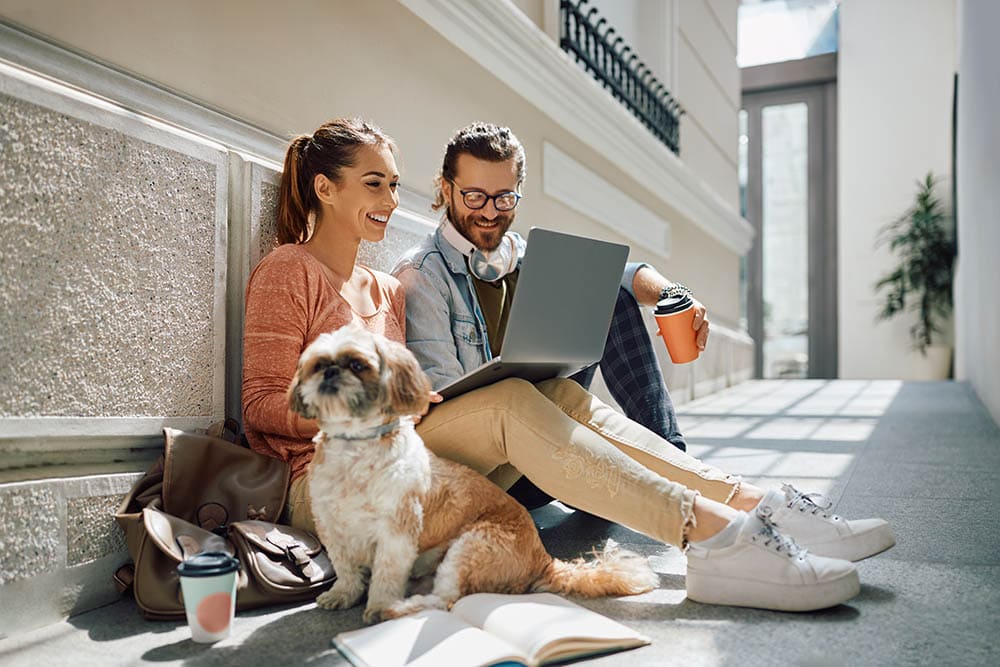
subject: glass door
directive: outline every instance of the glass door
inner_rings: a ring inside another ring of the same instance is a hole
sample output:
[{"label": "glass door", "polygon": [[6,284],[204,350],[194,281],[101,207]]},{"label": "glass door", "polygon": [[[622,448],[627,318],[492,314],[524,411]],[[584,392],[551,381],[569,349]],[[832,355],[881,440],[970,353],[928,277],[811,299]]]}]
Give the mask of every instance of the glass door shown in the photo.
[{"label": "glass door", "polygon": [[744,94],[740,121],[741,143],[741,184],[745,215],[758,233],[746,263],[748,331],[756,342],[755,376],[765,378],[831,378],[837,376],[836,263],[836,235],[834,207],[835,159],[833,136],[834,85],[826,84]]}]

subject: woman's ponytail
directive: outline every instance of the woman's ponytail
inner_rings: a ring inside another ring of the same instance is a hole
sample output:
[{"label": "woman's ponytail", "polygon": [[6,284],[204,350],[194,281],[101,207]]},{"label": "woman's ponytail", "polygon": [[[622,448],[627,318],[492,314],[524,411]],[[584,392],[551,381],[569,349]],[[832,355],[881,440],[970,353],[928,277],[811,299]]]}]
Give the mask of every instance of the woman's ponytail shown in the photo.
[{"label": "woman's ponytail", "polygon": [[276,226],[278,244],[301,243],[307,240],[309,235],[309,214],[312,208],[310,200],[313,196],[311,184],[301,184],[303,155],[312,138],[308,135],[301,135],[292,140],[287,150],[279,188],[279,195]]}]

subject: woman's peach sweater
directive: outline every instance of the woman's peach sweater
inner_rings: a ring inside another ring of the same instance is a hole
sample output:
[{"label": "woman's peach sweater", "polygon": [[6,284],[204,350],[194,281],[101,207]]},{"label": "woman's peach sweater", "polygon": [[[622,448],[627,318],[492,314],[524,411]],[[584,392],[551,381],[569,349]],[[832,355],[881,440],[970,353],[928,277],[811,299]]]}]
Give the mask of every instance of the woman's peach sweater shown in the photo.
[{"label": "woman's peach sweater", "polygon": [[405,343],[405,305],[403,288],[394,277],[369,269],[376,281],[380,298],[377,311],[368,317],[357,314],[331,284],[321,264],[301,245],[285,244],[272,251],[254,269],[249,279],[246,296],[242,397],[243,422],[247,438],[253,450],[288,461],[293,480],[305,472],[314,452],[312,438],[317,432],[316,423],[289,411],[287,394],[300,354],[319,334],[332,331],[354,320],[371,332],[380,333],[392,340]]}]

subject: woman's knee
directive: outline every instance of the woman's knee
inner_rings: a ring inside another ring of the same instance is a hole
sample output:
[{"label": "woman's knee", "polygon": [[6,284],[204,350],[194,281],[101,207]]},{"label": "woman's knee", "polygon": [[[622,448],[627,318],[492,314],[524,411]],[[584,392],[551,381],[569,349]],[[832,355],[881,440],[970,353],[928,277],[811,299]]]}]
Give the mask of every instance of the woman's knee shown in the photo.
[{"label": "woman's knee", "polygon": [[428,433],[452,422],[466,422],[470,415],[480,415],[479,419],[487,423],[490,419],[507,414],[523,412],[524,408],[540,401],[546,400],[530,382],[517,378],[508,378],[467,393],[453,399],[432,407],[427,417],[420,422],[417,429],[426,439]]}]

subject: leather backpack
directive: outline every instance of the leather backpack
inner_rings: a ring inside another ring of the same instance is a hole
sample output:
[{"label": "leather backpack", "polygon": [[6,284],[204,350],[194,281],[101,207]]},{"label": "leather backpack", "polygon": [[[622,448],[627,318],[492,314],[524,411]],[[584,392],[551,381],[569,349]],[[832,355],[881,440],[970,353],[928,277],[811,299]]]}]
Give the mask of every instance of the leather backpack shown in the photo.
[{"label": "leather backpack", "polygon": [[[318,538],[310,532],[276,523],[284,507],[289,481],[289,467],[285,462],[260,454],[219,437],[164,428],[164,455],[150,468],[125,497],[114,518],[125,532],[132,563],[121,567],[114,576],[120,590],[131,590],[142,615],[150,619],[184,619],[185,613],[176,567],[182,560],[202,551],[222,551],[238,557],[241,567],[238,581],[236,607],[240,610],[281,603],[313,599],[335,581],[334,571]],[[239,430],[226,423],[234,437]]]}]

